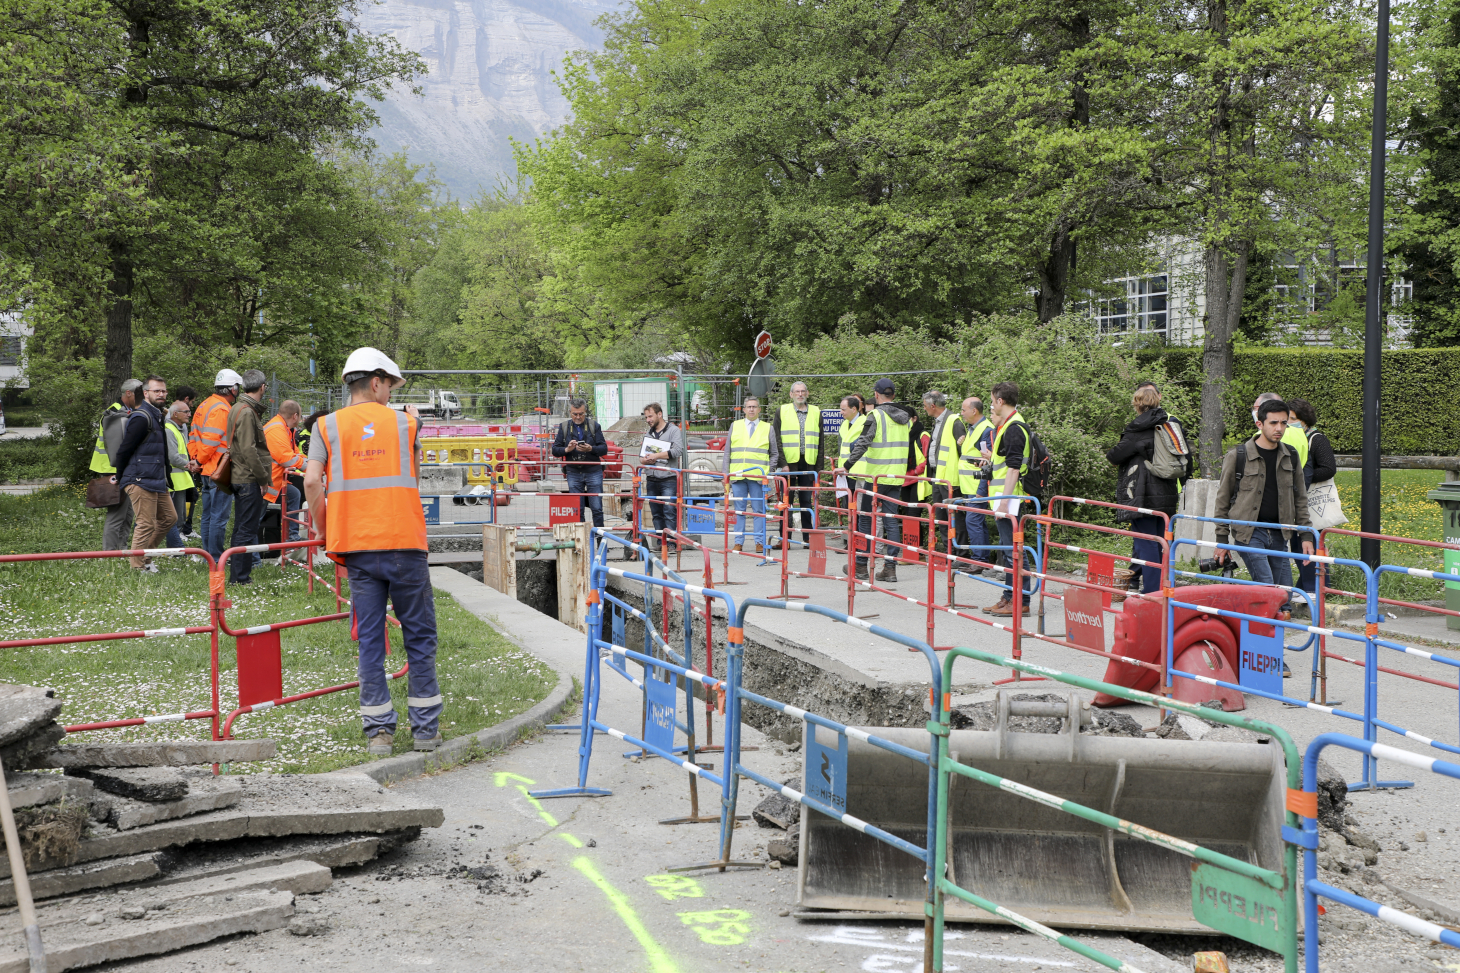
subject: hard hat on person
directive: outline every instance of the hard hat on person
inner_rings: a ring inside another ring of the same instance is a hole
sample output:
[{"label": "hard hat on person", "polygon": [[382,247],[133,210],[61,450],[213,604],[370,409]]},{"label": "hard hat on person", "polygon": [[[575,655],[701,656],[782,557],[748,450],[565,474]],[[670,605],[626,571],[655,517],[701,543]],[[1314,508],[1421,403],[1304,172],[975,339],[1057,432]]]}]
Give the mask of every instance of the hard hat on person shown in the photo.
[{"label": "hard hat on person", "polygon": [[405,380],[398,366],[382,352],[372,347],[361,347],[352,352],[346,361],[342,371],[342,379],[348,384],[353,374],[356,379],[375,374],[382,374],[392,380],[392,389],[404,384]]},{"label": "hard hat on person", "polygon": [[223,368],[216,374],[214,384],[215,388],[220,387],[232,387],[242,385],[242,378],[240,374],[231,369]]}]

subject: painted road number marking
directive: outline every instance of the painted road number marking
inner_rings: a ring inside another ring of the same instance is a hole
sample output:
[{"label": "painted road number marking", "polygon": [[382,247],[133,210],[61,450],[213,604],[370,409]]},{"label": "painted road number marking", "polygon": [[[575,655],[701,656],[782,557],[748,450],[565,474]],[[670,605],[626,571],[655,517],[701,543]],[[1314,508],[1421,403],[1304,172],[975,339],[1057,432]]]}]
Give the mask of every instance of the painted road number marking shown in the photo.
[{"label": "painted road number marking", "polygon": [[696,880],[685,876],[670,874],[645,876],[645,881],[656,889],[661,896],[668,900],[673,900],[677,898],[701,898],[704,894],[702,889]]},{"label": "painted road number marking", "polygon": [[678,913],[681,922],[694,928],[701,941],[707,944],[725,946],[742,944],[750,932],[748,921],[752,915],[747,911],[731,909],[720,909],[711,911]]}]

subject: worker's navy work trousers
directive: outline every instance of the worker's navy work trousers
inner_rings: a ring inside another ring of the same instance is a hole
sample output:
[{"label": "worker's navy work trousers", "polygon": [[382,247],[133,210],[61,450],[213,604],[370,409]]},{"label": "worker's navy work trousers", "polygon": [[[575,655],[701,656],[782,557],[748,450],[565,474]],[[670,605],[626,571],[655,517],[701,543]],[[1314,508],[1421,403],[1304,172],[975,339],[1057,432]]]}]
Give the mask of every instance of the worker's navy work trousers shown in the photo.
[{"label": "worker's navy work trousers", "polygon": [[[399,623],[409,669],[407,705],[413,737],[426,740],[437,735],[443,702],[436,675],[437,627],[426,552],[416,549],[345,553],[359,643],[359,675],[361,715],[366,736],[382,731],[396,732],[397,719],[386,671],[386,615],[389,602]],[[399,654],[388,668],[398,668]]]}]

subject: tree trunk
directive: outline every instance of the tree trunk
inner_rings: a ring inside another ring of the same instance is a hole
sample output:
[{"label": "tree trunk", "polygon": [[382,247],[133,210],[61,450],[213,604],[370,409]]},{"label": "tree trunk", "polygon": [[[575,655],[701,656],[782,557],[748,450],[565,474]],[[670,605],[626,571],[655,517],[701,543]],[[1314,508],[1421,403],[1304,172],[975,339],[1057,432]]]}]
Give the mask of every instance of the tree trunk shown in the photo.
[{"label": "tree trunk", "polygon": [[1223,418],[1223,397],[1232,377],[1233,358],[1232,343],[1241,311],[1251,241],[1239,241],[1229,249],[1216,245],[1208,245],[1205,257],[1205,287],[1206,315],[1202,362],[1203,380],[1201,395],[1200,455],[1202,475],[1211,478],[1219,475],[1224,451],[1222,447],[1225,430]]},{"label": "tree trunk", "polygon": [[133,303],[131,297],[134,280],[134,268],[125,244],[114,242],[111,247],[112,261],[112,278],[109,284],[111,302],[107,310],[107,331],[104,355],[103,402],[108,403],[118,400],[122,383],[132,377],[133,361],[132,317]]},{"label": "tree trunk", "polygon": [[1049,322],[1063,313],[1069,279],[1076,263],[1076,243],[1071,237],[1067,228],[1061,222],[1052,238],[1047,258],[1039,267],[1039,288],[1036,298],[1036,309],[1040,324]]}]

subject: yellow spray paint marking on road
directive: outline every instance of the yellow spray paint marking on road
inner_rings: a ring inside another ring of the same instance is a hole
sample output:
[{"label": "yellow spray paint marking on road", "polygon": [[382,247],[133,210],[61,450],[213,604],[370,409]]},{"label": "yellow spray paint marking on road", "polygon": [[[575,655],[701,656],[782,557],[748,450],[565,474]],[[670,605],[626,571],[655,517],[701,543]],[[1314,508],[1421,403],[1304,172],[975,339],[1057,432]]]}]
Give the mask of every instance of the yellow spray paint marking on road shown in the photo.
[{"label": "yellow spray paint marking on road", "polygon": [[584,847],[584,843],[571,834],[566,832],[560,832],[559,836],[569,844],[572,848],[580,848]]},{"label": "yellow spray paint marking on road", "polygon": [[747,923],[751,916],[748,911],[732,909],[721,909],[710,911],[678,913],[678,917],[684,924],[692,926],[702,942],[711,945],[741,945],[751,929]]},{"label": "yellow spray paint marking on road", "polygon": [[586,855],[573,860],[573,867],[579,871],[604,893],[614,911],[629,929],[646,953],[652,973],[679,973],[676,965],[665,949],[657,943],[634,911],[627,897],[610,884],[597,870]]},{"label": "yellow spray paint marking on road", "polygon": [[558,827],[559,823],[550,813],[546,812],[538,800],[529,793],[528,786],[536,783],[535,781],[510,772],[496,772],[495,781],[497,787],[504,787],[510,779],[520,782],[515,786],[536,810],[541,818],[552,828]]},{"label": "yellow spray paint marking on road", "polygon": [[663,898],[671,901],[677,898],[698,898],[703,897],[703,891],[695,879],[685,876],[670,874],[645,876],[645,881],[655,888]]}]

